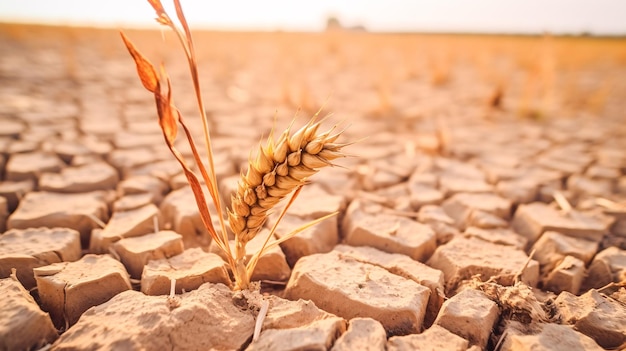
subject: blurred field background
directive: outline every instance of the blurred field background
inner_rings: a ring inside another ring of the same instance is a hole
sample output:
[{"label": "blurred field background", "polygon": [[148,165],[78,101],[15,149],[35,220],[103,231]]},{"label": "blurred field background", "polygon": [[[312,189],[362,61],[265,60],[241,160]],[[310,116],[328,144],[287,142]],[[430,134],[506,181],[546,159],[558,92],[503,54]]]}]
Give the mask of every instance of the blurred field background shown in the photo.
[{"label": "blurred field background", "polygon": [[[487,118],[497,115],[536,119],[589,115],[599,118],[624,114],[626,92],[626,40],[622,38],[602,38],[583,36],[524,36],[429,34],[380,34],[337,29],[319,33],[262,32],[257,33],[194,31],[203,87],[211,113],[220,114],[250,109],[252,113],[273,115],[273,110],[292,111],[298,108],[308,112],[315,111],[328,99],[328,108],[341,116],[356,114],[376,118],[422,119],[444,115],[461,115]],[[35,104],[38,96],[58,96],[57,104],[70,103],[76,90],[80,100],[104,99],[121,100],[132,110],[134,104],[146,100],[134,76],[134,66],[123,46],[116,30],[72,27],[53,27],[13,24],[0,24],[0,40],[5,53],[0,59],[0,78],[3,82],[1,98],[11,100],[11,93],[27,92]],[[127,30],[128,34],[154,63],[164,62],[175,84],[175,97],[185,113],[195,111],[187,78],[186,65],[172,33],[147,30]],[[20,102],[2,101],[4,106]]]},{"label": "blurred field background", "polygon": [[[300,108],[305,115],[315,112],[327,101],[325,110],[333,112],[337,119],[348,121],[362,118],[398,131],[425,128],[424,121],[518,119],[539,121],[558,118],[624,119],[626,108],[626,39],[618,37],[527,35],[386,34],[336,28],[317,33],[197,31],[192,28],[197,50],[202,85],[208,111],[214,123],[214,132],[227,134],[234,123],[254,124],[255,128],[242,128],[254,139],[270,127],[275,113],[290,118]],[[125,121],[152,119],[153,101],[136,78],[134,64],[123,46],[117,30],[74,27],[60,27],[5,23],[0,26],[0,112],[6,115],[28,112],[47,111],[42,124],[78,114],[87,118],[105,118],[122,129]],[[124,31],[154,63],[164,62],[174,83],[174,99],[184,115],[193,119],[197,114],[186,64],[175,37],[168,31],[132,29]]]}]

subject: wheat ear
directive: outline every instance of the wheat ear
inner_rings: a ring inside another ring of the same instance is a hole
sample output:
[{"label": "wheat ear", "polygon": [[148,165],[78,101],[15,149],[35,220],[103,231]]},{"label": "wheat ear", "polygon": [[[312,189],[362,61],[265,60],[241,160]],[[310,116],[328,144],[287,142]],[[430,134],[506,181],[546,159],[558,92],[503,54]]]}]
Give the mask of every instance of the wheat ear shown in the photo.
[{"label": "wheat ear", "polygon": [[335,143],[341,132],[334,133],[334,127],[324,133],[318,133],[321,122],[316,122],[315,115],[307,124],[291,135],[291,126],[275,141],[271,132],[265,146],[259,145],[259,149],[255,157],[250,157],[247,172],[241,175],[237,189],[231,197],[231,207],[228,211],[228,217],[230,226],[235,235],[235,248],[236,264],[239,268],[243,268],[243,261],[246,255],[245,248],[247,242],[254,238],[263,226],[268,216],[268,212],[284,198],[306,183],[308,178],[316,173],[320,168],[331,165],[333,160],[345,156],[340,149],[347,145]]}]

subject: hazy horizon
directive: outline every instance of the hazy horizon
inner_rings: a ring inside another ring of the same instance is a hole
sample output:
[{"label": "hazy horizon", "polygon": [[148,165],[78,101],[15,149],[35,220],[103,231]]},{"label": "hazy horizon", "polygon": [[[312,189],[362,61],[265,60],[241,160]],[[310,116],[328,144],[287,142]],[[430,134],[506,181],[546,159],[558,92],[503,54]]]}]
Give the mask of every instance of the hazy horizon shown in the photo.
[{"label": "hazy horizon", "polygon": [[[470,2],[461,0],[436,1],[432,0],[418,0],[361,1],[357,3],[345,0],[324,0],[298,3],[286,0],[270,0],[262,2],[243,0],[216,3],[197,0],[183,0],[182,4],[190,24],[197,29],[285,31],[319,31],[325,29],[327,17],[336,17],[345,27],[364,26],[367,30],[379,32],[444,32],[467,33],[505,33],[530,34],[548,32],[556,34],[573,34],[588,33],[596,35],[626,35],[626,23],[621,15],[626,13],[626,2],[617,0],[586,1],[582,0],[554,0],[550,1],[530,0],[513,3],[494,0],[475,0]],[[147,1],[112,0],[105,2],[66,0],[5,0],[0,3],[0,22],[106,27],[126,27],[156,28],[154,13]],[[171,3],[163,0],[166,7]]]}]

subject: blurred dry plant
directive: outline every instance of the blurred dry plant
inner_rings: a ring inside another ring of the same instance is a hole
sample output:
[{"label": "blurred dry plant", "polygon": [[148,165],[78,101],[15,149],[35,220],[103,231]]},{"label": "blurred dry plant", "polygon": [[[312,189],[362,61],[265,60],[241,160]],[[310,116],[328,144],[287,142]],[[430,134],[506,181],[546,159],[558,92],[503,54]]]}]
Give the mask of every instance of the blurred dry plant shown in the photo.
[{"label": "blurred dry plant", "polygon": [[[202,161],[191,133],[184,121],[183,117],[173,102],[170,80],[162,64],[158,71],[135,47],[131,41],[121,32],[122,39],[136,64],[138,75],[144,87],[154,95],[160,126],[168,147],[181,166],[192,190],[204,225],[219,248],[224,251],[234,276],[236,290],[250,289],[250,278],[260,257],[268,250],[291,238],[298,233],[336,214],[331,214],[307,223],[279,239],[271,241],[277,226],[309,177],[325,166],[332,166],[332,160],[345,156],[340,150],[346,145],[335,142],[343,132],[334,130],[336,126],[325,132],[318,131],[322,121],[317,121],[319,110],[304,127],[293,133],[289,127],[275,140],[272,130],[265,145],[260,145],[256,156],[250,155],[247,172],[241,175],[237,189],[231,198],[232,208],[225,210],[219,195],[209,128],[201,93],[197,63],[191,34],[179,0],[174,0],[175,10],[182,30],[172,21],[159,0],[148,0],[157,15],[156,21],[172,30],[178,38],[185,52],[203,125],[203,131],[207,157],[207,167]],[[196,165],[217,212],[220,227],[215,229],[203,190],[203,185],[175,145],[179,124],[182,128],[190,147]],[[279,214],[279,219],[271,229],[261,249],[246,262],[246,244],[259,233],[267,218],[270,210],[290,194],[290,198]],[[230,245],[224,214],[228,215],[228,223],[234,235],[234,251]]]}]

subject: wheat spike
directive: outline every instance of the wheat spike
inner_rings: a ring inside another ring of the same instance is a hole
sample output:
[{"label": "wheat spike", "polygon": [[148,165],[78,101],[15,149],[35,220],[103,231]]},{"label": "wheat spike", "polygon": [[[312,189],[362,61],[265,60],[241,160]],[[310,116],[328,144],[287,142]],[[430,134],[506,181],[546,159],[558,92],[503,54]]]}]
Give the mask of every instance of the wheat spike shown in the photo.
[{"label": "wheat spike", "polygon": [[234,233],[237,246],[243,246],[255,236],[263,226],[267,218],[267,212],[286,196],[300,186],[306,184],[306,179],[316,173],[320,168],[331,165],[333,160],[346,155],[341,153],[341,148],[346,145],[334,143],[341,133],[333,133],[334,128],[323,133],[317,133],[321,122],[314,123],[314,119],[291,135],[289,129],[282,133],[278,140],[274,141],[271,134],[265,146],[260,146],[256,157],[250,157],[247,173],[241,175],[237,190],[231,197],[231,207],[228,211],[228,215],[230,226]]}]

